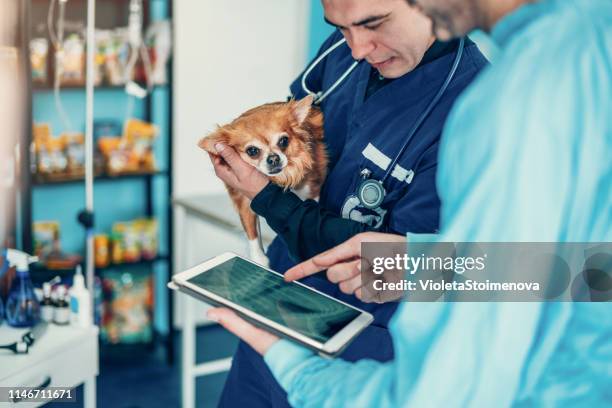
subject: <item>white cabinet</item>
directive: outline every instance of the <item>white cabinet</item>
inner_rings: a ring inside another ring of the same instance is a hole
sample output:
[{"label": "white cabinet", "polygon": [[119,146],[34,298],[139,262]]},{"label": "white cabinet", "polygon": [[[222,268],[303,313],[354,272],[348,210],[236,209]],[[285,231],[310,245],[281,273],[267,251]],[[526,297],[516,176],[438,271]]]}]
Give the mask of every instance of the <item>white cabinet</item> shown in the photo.
[{"label": "white cabinet", "polygon": [[[28,354],[16,355],[7,350],[0,350],[0,387],[40,387],[43,383],[48,387],[73,388],[85,382],[85,407],[95,407],[95,378],[98,374],[98,330],[95,326],[86,329],[69,326],[58,326],[50,323],[47,330],[31,347]],[[6,344],[17,341],[28,329],[14,329],[4,324],[0,329],[0,343]],[[44,404],[41,402],[33,403],[23,401],[17,404],[0,402],[0,407],[36,407]]]}]

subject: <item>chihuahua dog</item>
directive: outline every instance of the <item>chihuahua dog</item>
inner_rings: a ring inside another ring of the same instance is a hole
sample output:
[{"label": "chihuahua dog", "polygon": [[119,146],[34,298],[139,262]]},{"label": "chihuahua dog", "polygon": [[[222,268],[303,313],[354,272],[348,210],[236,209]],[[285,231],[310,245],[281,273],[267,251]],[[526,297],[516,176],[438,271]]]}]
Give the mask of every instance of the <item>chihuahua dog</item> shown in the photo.
[{"label": "chihuahua dog", "polygon": [[[247,111],[228,124],[218,127],[214,132],[200,140],[199,147],[213,154],[217,154],[214,144],[221,143],[233,147],[245,161],[267,176],[271,181],[287,190],[291,189],[302,199],[318,199],[321,186],[326,176],[328,159],[323,140],[323,113],[312,105],[313,99],[311,95],[298,101],[292,100],[285,103],[281,102],[265,104]],[[226,184],[230,196],[238,212],[249,242],[249,255],[252,260],[266,266],[268,265],[268,260],[264,253],[259,232],[257,215],[250,210],[250,199]]]}]

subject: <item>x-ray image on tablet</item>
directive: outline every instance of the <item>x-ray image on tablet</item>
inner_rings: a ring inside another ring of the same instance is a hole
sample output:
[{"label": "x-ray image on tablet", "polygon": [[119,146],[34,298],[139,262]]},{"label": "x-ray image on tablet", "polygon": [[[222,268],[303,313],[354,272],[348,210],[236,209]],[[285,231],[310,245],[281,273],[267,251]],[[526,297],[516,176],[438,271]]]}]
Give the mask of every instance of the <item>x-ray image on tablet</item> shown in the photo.
[{"label": "x-ray image on tablet", "polygon": [[190,290],[192,296],[194,291],[202,295],[206,301],[227,306],[239,312],[250,321],[263,326],[278,334],[284,335],[327,354],[335,354],[372,320],[371,315],[299,283],[294,282],[286,283],[281,275],[233,254],[224,254],[174,277],[173,282]]}]

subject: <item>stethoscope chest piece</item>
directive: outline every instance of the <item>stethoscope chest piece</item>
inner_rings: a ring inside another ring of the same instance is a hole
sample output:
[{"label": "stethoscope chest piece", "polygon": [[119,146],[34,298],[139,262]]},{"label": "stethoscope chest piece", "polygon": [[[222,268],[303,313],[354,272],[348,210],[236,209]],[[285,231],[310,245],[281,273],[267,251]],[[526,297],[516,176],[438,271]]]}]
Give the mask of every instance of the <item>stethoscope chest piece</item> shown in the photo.
[{"label": "stethoscope chest piece", "polygon": [[385,189],[383,185],[380,181],[373,179],[364,179],[361,183],[358,189],[357,194],[359,200],[362,206],[366,208],[371,209],[377,208],[381,205],[384,200],[386,193]]}]

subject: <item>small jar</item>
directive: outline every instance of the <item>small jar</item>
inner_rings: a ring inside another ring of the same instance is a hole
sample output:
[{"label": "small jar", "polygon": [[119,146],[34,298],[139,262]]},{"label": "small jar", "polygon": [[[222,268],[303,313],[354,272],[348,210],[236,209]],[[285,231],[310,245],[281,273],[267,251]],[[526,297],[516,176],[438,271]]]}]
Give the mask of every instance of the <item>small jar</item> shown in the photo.
[{"label": "small jar", "polygon": [[108,235],[105,234],[95,235],[94,240],[95,266],[99,268],[104,268],[110,264],[109,241]]},{"label": "small jar", "polygon": [[55,306],[54,313],[54,317],[53,322],[59,325],[65,325],[69,324],[70,320],[70,309],[68,299],[67,291],[65,285],[60,285],[57,289],[57,300]]}]

